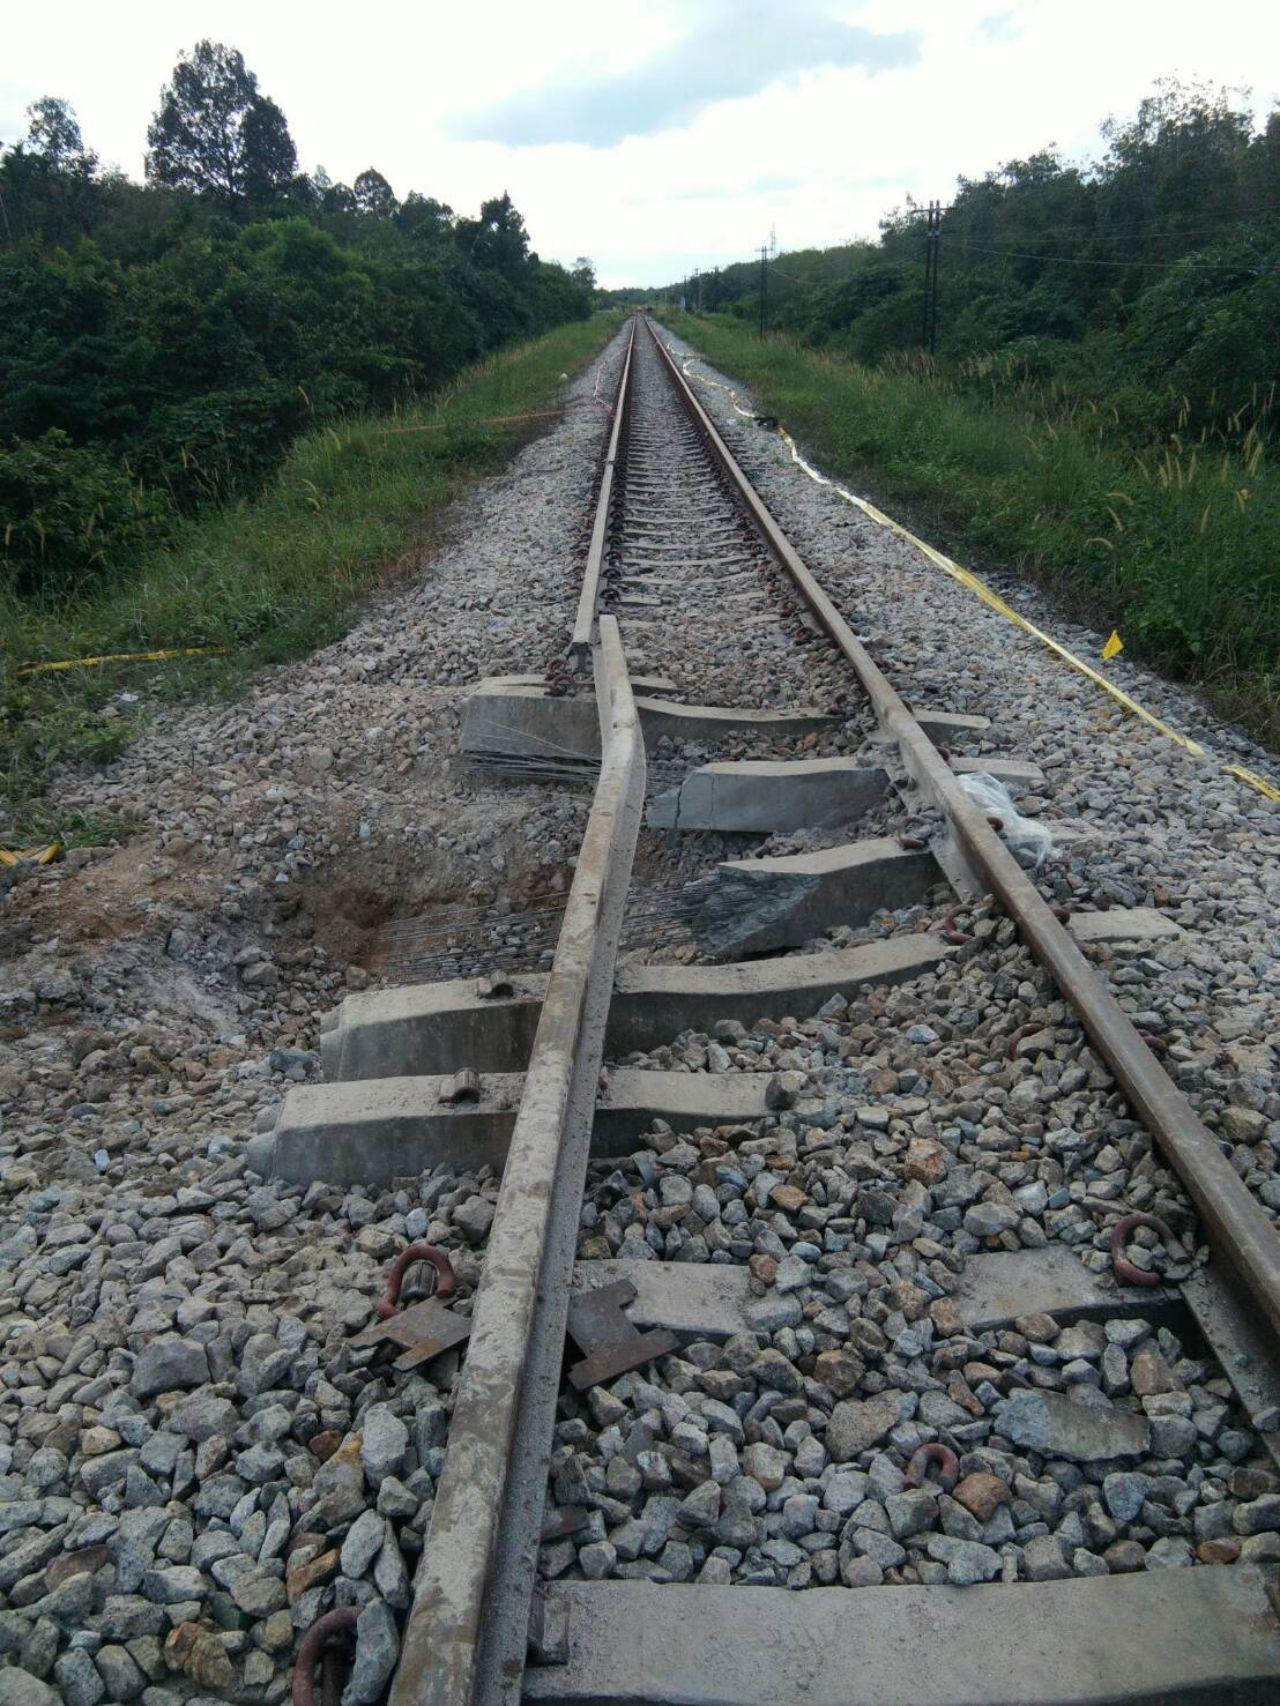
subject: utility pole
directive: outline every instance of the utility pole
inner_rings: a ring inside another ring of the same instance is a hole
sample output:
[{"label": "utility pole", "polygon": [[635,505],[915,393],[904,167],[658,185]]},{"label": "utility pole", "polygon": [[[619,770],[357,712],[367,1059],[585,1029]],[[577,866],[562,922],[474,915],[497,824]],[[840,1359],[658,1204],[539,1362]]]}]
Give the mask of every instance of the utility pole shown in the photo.
[{"label": "utility pole", "polygon": [[720,301],[720,268],[716,266],[713,273],[713,283],[711,307],[713,311],[718,309]]},{"label": "utility pole", "polygon": [[[0,215],[3,219],[6,241],[12,244],[13,238],[7,207],[2,194],[0,194]],[[5,145],[0,142],[0,152],[2,152]]]},{"label": "utility pole", "polygon": [[768,245],[764,244],[760,248],[759,329],[759,336],[761,340],[765,339],[767,328],[767,267],[769,251]]},{"label": "utility pole", "polygon": [[938,313],[938,271],[940,239],[941,203],[936,201],[930,201],[926,214],[924,263],[924,298],[921,342],[923,350],[931,356],[935,354]]}]

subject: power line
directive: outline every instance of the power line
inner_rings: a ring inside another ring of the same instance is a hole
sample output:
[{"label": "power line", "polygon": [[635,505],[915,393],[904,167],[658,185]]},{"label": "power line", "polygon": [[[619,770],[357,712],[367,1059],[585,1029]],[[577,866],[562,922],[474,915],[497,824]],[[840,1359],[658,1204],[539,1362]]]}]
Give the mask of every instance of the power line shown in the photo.
[{"label": "power line", "polygon": [[[1053,235],[1070,240],[1095,241],[1102,245],[1121,240],[1180,239],[1226,235],[1246,217],[1280,219],[1280,214],[1273,208],[1241,210],[1239,215],[1223,215],[1224,224],[1184,229],[1170,227],[1128,228],[1128,236],[1122,238],[1123,227],[1087,226],[1064,227]],[[980,244],[942,227],[950,246],[986,253],[1004,253],[1022,258],[1072,260],[1066,255],[1039,255],[998,244]],[[1138,265],[1161,266],[1196,264],[1232,270],[1240,263],[1188,263],[1177,258],[1147,261],[1126,258],[1111,260],[1103,258],[1081,257],[1079,264],[1122,266]],[[775,259],[772,263],[775,274],[784,282],[803,284],[811,282],[814,275],[802,273],[798,275],[785,270],[777,274],[779,262]],[[857,240],[835,247],[856,250],[878,248],[871,240]],[[732,262],[726,269],[726,274],[737,268],[750,268],[755,262]],[[930,209],[920,209],[920,215],[929,230]],[[943,216],[957,204],[941,208]]]},{"label": "power line", "polygon": [[1142,267],[1159,270],[1171,270],[1176,267],[1185,267],[1197,270],[1232,271],[1250,270],[1248,262],[1227,263],[1196,262],[1185,259],[1166,259],[1149,261],[1134,257],[1113,260],[1104,258],[1056,253],[1048,254],[970,243],[954,236],[948,236],[948,246],[970,252],[1025,259],[1047,263],[1110,267],[1124,269]]},{"label": "power line", "polygon": [[925,238],[922,337],[922,348],[932,356],[936,351],[938,276],[941,216],[941,204],[935,201],[930,203]]},{"label": "power line", "polygon": [[[1086,237],[1118,234],[1127,231],[1135,235],[1180,235],[1182,227],[1173,224],[1153,225],[1141,216],[1128,217],[1116,223],[1107,223],[1105,207],[1099,210],[1099,218],[1090,224],[1079,224],[1062,228],[1065,235]],[[1228,225],[1253,217],[1277,217],[1277,210],[1273,202],[1258,205],[1247,204],[1230,211],[1224,209],[1216,218]],[[1005,192],[1000,201],[990,203],[984,208],[975,208],[961,200],[942,205],[943,216],[959,211],[967,213],[989,212],[998,216],[1005,210],[1004,204],[1013,192]],[[882,226],[882,230],[903,230],[911,223],[927,220],[928,207],[914,207],[902,224],[896,227]],[[858,247],[863,240],[853,239],[845,246]],[[1208,212],[1200,212],[1198,217],[1209,218]],[[1214,230],[1216,226],[1196,228]],[[1157,212],[1151,218],[1161,218]]]},{"label": "power line", "polygon": [[[1054,232],[1055,237],[1106,244],[1117,242],[1155,240],[1175,241],[1184,239],[1226,237],[1237,229],[1243,228],[1246,217],[1252,219],[1277,218],[1275,210],[1263,210],[1257,213],[1230,217],[1220,224],[1190,228],[1161,227],[1120,229],[1100,226],[1057,227]],[[960,240],[957,230],[956,240]]]}]

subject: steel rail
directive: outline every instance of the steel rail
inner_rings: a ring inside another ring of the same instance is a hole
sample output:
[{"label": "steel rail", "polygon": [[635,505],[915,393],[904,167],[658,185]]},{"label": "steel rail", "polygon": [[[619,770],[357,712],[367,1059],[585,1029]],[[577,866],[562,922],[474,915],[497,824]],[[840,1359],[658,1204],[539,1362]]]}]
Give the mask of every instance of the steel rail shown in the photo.
[{"label": "steel rail", "polygon": [[1280,1337],[1280,1242],[1272,1223],[1232,1168],[1214,1137],[1160,1065],[1118,1003],[990,824],[961,788],[954,773],[789,542],[748,479],[647,317],[645,324],[681,400],[779,565],[786,571],[807,607],[856,673],[870,700],[881,729],[896,742],[907,772],[946,817],[962,856],[1011,917],[1035,958],[1049,972],[1130,1103],[1179,1176],[1208,1228],[1217,1253],[1263,1314],[1273,1334]]},{"label": "steel rail", "polygon": [[612,424],[596,507],[590,543],[569,651],[574,658],[584,662],[592,647],[599,601],[600,581],[620,443],[630,396],[629,380],[636,335],[636,320],[633,316],[621,374],[615,398]]},{"label": "steel rail", "polygon": [[[517,1442],[530,1341],[537,1335],[539,1306],[566,1307],[573,1259],[573,1238],[557,1240],[557,1259],[546,1261],[556,1205],[570,1198],[575,1227],[590,1140],[590,1114],[603,1046],[603,1023],[586,1026],[590,992],[596,989],[607,1008],[622,908],[642,816],[645,770],[644,744],[615,617],[600,617],[596,674],[602,726],[602,765],[563,920],[503,1175],[450,1429],[449,1442],[389,1706],[467,1706],[480,1698],[481,1645]],[[589,1087],[587,1118],[574,1121],[575,1085]],[[564,1165],[572,1136],[575,1164]]]}]

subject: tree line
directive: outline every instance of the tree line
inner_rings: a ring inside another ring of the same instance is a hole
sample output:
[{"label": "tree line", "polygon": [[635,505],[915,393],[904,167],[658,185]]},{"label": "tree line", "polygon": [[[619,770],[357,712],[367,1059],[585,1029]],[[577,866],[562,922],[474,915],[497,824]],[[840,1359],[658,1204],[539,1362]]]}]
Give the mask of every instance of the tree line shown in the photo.
[{"label": "tree line", "polygon": [[[1229,93],[1167,82],[1158,84],[1131,121],[1104,125],[1105,153],[1093,164],[1070,164],[1053,146],[972,179],[962,178],[940,221],[937,356],[953,379],[996,398],[1006,386],[1041,386],[1069,404],[1088,405],[1129,438],[1198,431],[1238,438],[1269,431],[1280,356],[1280,111],[1257,129],[1250,111]],[[924,210],[910,203],[882,221],[879,240],[783,254],[767,268],[770,327],[866,363],[919,359],[924,317]],[[669,301],[685,296],[751,320],[758,314],[760,262],[753,260],[663,287]]]},{"label": "tree line", "polygon": [[47,596],[78,592],[163,540],[184,512],[252,490],[274,469],[298,431],[341,414],[388,407],[438,385],[502,343],[590,314],[595,279],[585,257],[571,271],[534,253],[522,216],[504,192],[467,217],[417,190],[401,198],[372,166],[348,185],[301,171],[287,121],[234,48],[203,40],[179,60],[148,128],[145,183],[107,169],[85,144],[72,107],[51,97],[30,106],[25,138],[0,147],[0,545],[7,594]]}]

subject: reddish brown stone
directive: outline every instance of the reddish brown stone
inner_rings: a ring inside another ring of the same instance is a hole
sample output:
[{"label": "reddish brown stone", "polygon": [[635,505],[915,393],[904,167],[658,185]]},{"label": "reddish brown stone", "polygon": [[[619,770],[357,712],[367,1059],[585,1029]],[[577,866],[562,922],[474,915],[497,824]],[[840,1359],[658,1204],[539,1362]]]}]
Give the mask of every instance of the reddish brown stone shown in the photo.
[{"label": "reddish brown stone", "polygon": [[1233,1563],[1239,1558],[1241,1547],[1239,1539],[1227,1536],[1205,1541],[1197,1545],[1195,1549],[1197,1558],[1204,1564],[1216,1565]]},{"label": "reddish brown stone", "polygon": [[917,1181],[930,1188],[939,1182],[947,1172],[946,1154],[942,1146],[932,1139],[916,1135],[910,1141],[904,1164],[905,1177]]},{"label": "reddish brown stone", "polygon": [[814,1378],[821,1384],[827,1387],[839,1397],[847,1397],[855,1391],[864,1370],[863,1362],[850,1351],[843,1349],[830,1349],[819,1353],[814,1362]]},{"label": "reddish brown stone", "polygon": [[326,1461],[338,1448],[342,1441],[343,1436],[339,1431],[330,1429],[316,1434],[309,1442],[309,1449],[320,1462]]},{"label": "reddish brown stone", "polygon": [[45,1570],[47,1589],[51,1591],[64,1581],[77,1574],[94,1573],[103,1568],[108,1560],[108,1550],[106,1544],[97,1544],[54,1558]]},{"label": "reddish brown stone", "polygon": [[956,1486],[952,1496],[982,1523],[990,1521],[1000,1504],[1011,1502],[1012,1496],[1010,1490],[999,1477],[991,1473],[978,1471],[967,1475]]},{"label": "reddish brown stone", "polygon": [[786,1213],[797,1213],[809,1200],[805,1192],[792,1185],[786,1184],[777,1184],[769,1192],[769,1201]]},{"label": "reddish brown stone", "polygon": [[937,1333],[943,1337],[949,1337],[963,1332],[963,1321],[958,1307],[951,1297],[944,1297],[936,1300],[929,1306],[929,1313]]},{"label": "reddish brown stone", "polygon": [[1044,1314],[1033,1314],[1017,1318],[1015,1322],[1016,1329],[1024,1338],[1037,1343],[1051,1343],[1059,1337],[1060,1329],[1057,1323],[1051,1316]]},{"label": "reddish brown stone", "polygon": [[1141,1570],[1145,1567],[1146,1552],[1138,1542],[1131,1540],[1118,1540],[1106,1549],[1103,1556],[1112,1573],[1128,1573]]},{"label": "reddish brown stone", "polygon": [[1276,1476],[1260,1465],[1242,1465],[1233,1469],[1228,1481],[1229,1490],[1235,1496],[1249,1501],[1276,1490]]},{"label": "reddish brown stone", "polygon": [[337,1572],[340,1554],[336,1548],[320,1554],[307,1563],[288,1570],[286,1574],[286,1591],[291,1604],[310,1588],[328,1582]]},{"label": "reddish brown stone", "polygon": [[951,1400],[977,1418],[985,1416],[985,1409],[982,1403],[976,1396],[963,1376],[957,1371],[953,1370],[947,1378],[946,1386],[947,1394]]},{"label": "reddish brown stone", "polygon": [[192,1622],[185,1622],[176,1626],[165,1641],[164,1656],[170,1670],[181,1672],[205,1688],[229,1691],[235,1682],[235,1671],[230,1656],[216,1633],[211,1629]]}]

